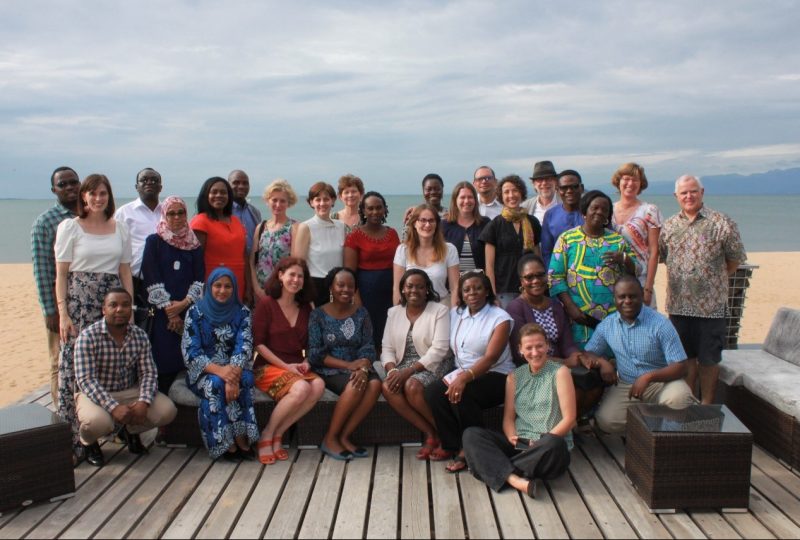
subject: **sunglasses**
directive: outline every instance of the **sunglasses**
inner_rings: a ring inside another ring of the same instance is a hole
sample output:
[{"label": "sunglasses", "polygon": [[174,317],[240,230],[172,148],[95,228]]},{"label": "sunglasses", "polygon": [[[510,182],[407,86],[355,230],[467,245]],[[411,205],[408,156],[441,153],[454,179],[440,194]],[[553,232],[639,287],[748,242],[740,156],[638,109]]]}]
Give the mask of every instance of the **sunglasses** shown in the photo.
[{"label": "sunglasses", "polygon": [[522,276],[522,280],[527,281],[533,281],[537,279],[542,280],[546,280],[547,276],[547,272],[540,272],[542,273],[537,273],[527,274]]},{"label": "sunglasses", "polygon": [[175,218],[182,217],[186,215],[186,212],[183,210],[179,210],[175,211],[171,211],[165,213],[168,218]]},{"label": "sunglasses", "polygon": [[80,184],[81,183],[77,180],[73,179],[69,180],[56,182],[55,186],[61,189],[62,189],[68,186],[75,186]]},{"label": "sunglasses", "polygon": [[582,187],[582,183],[577,183],[579,184],[571,184],[560,186],[558,186],[558,190],[563,192],[570,191],[577,191]]}]

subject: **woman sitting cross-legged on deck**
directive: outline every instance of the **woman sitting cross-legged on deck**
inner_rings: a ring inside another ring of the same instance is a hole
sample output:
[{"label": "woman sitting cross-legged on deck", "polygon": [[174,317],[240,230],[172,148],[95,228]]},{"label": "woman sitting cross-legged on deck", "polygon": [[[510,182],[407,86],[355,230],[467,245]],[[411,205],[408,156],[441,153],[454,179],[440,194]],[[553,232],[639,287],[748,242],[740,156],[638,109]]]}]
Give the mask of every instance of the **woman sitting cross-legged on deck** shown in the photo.
[{"label": "woman sitting cross-legged on deck", "polygon": [[381,362],[387,371],[382,390],[384,397],[393,409],[426,435],[426,442],[417,454],[417,459],[426,459],[440,445],[432,413],[424,398],[424,388],[440,379],[453,368],[452,356],[449,352],[449,310],[438,302],[439,297],[433,288],[433,283],[425,271],[420,269],[411,269],[406,271],[400,280],[400,305],[392,307],[388,313],[387,324],[382,343]]},{"label": "woman sitting cross-legged on deck", "polygon": [[330,424],[320,447],[321,451],[333,459],[348,460],[354,457],[368,457],[366,448],[355,446],[349,438],[374,405],[380,393],[381,383],[372,367],[376,354],[369,315],[366,309],[353,304],[356,291],[356,276],[349,268],[337,267],[330,270],[325,279],[330,297],[329,302],[313,311],[309,321],[309,360],[314,370],[322,376],[327,388],[339,395]]},{"label": "woman sitting cross-legged on deck", "polygon": [[496,298],[488,278],[482,271],[471,271],[462,275],[457,285],[457,295],[459,306],[450,310],[450,346],[453,351],[456,370],[425,388],[425,398],[432,411],[441,440],[441,446],[430,454],[431,461],[442,461],[453,458],[446,468],[448,472],[455,473],[466,468],[462,447],[462,433],[468,427],[482,425],[482,410],[501,405],[503,401],[506,375],[513,370],[514,366],[508,343],[512,320],[506,312],[494,304]]},{"label": "woman sitting cross-legged on deck", "polygon": [[187,371],[187,386],[201,398],[198,416],[202,437],[212,459],[222,456],[229,460],[252,459],[251,445],[260,438],[253,405],[252,340],[250,310],[240,303],[234,272],[225,267],[218,267],[211,272],[206,283],[203,298],[188,310],[184,324],[184,333],[181,346]]},{"label": "woman sitting cross-legged on deck", "polygon": [[253,318],[253,330],[255,350],[258,354],[254,366],[255,385],[274,399],[277,403],[262,434],[258,446],[260,462],[271,465],[277,460],[287,460],[289,455],[281,445],[283,435],[289,427],[312,409],[322,395],[325,387],[323,380],[311,371],[304,354],[308,346],[309,317],[312,311],[313,289],[307,264],[301,259],[284,256],[276,265],[264,288],[266,295],[257,304]]},{"label": "woman sitting cross-legged on deck", "polygon": [[574,389],[569,368],[547,358],[548,344],[545,329],[531,322],[520,330],[520,352],[527,362],[513,371],[507,378],[503,422],[503,434],[472,426],[464,432],[463,443],[467,462],[474,476],[483,481],[494,491],[500,491],[506,483],[531,497],[535,497],[535,478],[550,479],[565,473],[570,463],[569,453],[573,445],[571,433],[576,417]]}]

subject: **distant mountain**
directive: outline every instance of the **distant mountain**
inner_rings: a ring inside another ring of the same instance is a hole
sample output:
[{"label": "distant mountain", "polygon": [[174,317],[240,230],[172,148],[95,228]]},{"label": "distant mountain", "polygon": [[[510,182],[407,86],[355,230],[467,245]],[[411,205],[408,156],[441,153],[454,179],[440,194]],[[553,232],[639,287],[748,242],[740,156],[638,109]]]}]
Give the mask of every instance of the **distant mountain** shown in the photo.
[{"label": "distant mountain", "polygon": [[[733,174],[701,176],[702,181],[707,193],[722,195],[800,195],[800,167],[782,170],[776,170],[748,175]],[[674,190],[674,182],[655,181],[649,186],[648,192],[655,194],[672,194]]]}]

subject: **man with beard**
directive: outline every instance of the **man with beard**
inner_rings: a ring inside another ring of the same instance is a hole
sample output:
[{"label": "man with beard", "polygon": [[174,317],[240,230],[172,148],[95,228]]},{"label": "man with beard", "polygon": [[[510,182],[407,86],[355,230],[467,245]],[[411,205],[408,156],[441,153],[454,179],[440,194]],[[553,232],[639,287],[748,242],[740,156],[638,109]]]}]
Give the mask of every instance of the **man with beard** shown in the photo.
[{"label": "man with beard", "polygon": [[529,214],[535,216],[543,224],[546,211],[558,205],[558,198],[556,195],[556,187],[558,180],[558,176],[551,161],[541,161],[534,164],[533,175],[529,178],[532,182],[535,194],[534,196],[524,201],[521,205]]}]

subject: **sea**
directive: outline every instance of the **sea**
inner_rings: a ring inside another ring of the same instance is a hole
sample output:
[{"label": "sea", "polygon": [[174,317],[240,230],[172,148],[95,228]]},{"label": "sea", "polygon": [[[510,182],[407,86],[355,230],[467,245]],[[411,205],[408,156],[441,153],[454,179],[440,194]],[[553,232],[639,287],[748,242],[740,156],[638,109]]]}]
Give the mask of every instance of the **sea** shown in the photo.
[{"label": "sea", "polygon": [[[706,195],[704,201],[706,205],[729,215],[738,224],[747,252],[778,251],[800,251],[800,235],[796,234],[800,226],[800,195],[772,196]],[[0,206],[0,263],[23,263],[31,261],[31,226],[37,216],[52,206],[54,199],[2,199]],[[421,195],[386,195],[389,210],[388,225],[400,230],[403,214],[407,208],[421,203]],[[672,195],[653,195],[642,199],[658,206],[665,218],[678,212],[678,204]],[[304,221],[314,213],[302,199],[297,205],[289,210],[289,216]],[[264,217],[268,217],[266,206],[260,198],[252,197],[249,201],[260,209]],[[194,215],[195,197],[185,197],[190,213]],[[118,207],[132,199],[117,199]]]}]

